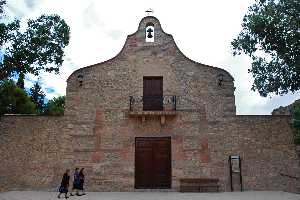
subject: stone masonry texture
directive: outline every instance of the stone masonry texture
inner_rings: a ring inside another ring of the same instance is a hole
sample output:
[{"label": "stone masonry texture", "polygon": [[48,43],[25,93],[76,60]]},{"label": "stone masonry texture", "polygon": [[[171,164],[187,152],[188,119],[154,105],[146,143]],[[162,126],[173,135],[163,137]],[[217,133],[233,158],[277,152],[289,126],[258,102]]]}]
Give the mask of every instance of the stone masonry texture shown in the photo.
[{"label": "stone masonry texture", "polygon": [[[107,61],[77,70],[71,74],[67,81],[65,116],[61,117],[33,116],[3,116],[0,122],[0,158],[2,165],[0,169],[0,190],[31,189],[41,189],[54,188],[59,185],[61,176],[66,168],[82,167],[86,168],[86,189],[92,191],[134,191],[135,178],[135,137],[171,137],[172,179],[172,189],[178,190],[180,178],[219,178],[222,191],[230,191],[229,169],[228,156],[233,155],[241,155],[242,161],[243,186],[245,190],[278,190],[292,192],[299,192],[299,160],[293,140],[293,130],[290,125],[291,117],[278,115],[268,116],[243,116],[236,115],[233,78],[226,70],[197,63],[184,56],[176,45],[171,35],[164,33],[156,17],[146,17],[141,20],[137,32],[128,36],[124,46],[117,56]],[[160,115],[131,115],[129,109],[129,96],[143,96],[143,76],[163,76],[163,95],[177,95],[177,109],[174,115],[165,115],[165,122],[161,123]],[[145,42],[145,28],[150,22],[154,29],[154,42]],[[220,75],[222,80],[220,85]]]}]

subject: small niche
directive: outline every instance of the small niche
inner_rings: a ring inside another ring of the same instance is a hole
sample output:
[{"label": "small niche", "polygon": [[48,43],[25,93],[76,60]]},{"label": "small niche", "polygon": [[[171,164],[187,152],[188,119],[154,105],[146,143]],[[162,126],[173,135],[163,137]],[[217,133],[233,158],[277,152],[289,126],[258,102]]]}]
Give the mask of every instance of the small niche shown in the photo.
[{"label": "small niche", "polygon": [[146,24],[145,35],[145,41],[148,42],[154,42],[154,37],[155,36],[154,32],[155,34],[154,25],[153,23],[148,23]]},{"label": "small niche", "polygon": [[83,75],[81,74],[80,73],[77,77],[78,82],[78,86],[81,87],[82,87],[83,83]]}]

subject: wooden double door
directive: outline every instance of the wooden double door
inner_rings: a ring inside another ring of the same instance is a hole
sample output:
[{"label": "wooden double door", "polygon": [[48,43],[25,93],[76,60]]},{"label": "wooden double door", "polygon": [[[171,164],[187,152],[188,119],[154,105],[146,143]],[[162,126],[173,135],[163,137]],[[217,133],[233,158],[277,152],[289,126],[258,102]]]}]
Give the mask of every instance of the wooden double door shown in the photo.
[{"label": "wooden double door", "polygon": [[136,138],[135,143],[135,188],[140,189],[151,189],[160,188],[164,189],[171,188],[171,137],[155,137],[151,138],[143,137],[139,137],[141,138]]}]

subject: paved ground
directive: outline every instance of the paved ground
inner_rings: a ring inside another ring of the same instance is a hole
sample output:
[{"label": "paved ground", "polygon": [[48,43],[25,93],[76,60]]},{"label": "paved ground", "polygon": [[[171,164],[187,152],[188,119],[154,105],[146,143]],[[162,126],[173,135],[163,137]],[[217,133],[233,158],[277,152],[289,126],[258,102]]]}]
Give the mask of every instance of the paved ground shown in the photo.
[{"label": "paved ground", "polygon": [[[70,197],[69,200],[126,200],[300,200],[300,195],[296,194],[281,192],[267,192],[236,192],[230,193],[231,192],[222,193],[188,193],[166,192],[144,192],[122,193],[118,193],[114,192],[110,193],[105,193],[95,192],[87,193],[87,195],[79,197]],[[32,191],[18,191],[16,192],[8,192],[0,193],[0,200],[52,200],[57,199],[57,193],[52,192]]]}]

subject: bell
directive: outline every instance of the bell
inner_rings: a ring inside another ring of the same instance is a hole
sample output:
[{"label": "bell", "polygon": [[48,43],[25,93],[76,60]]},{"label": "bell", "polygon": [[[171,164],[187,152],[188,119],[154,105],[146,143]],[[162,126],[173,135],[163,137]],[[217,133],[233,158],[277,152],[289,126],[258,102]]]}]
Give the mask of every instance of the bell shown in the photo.
[{"label": "bell", "polygon": [[147,38],[153,38],[152,32],[154,31],[150,28],[147,30],[148,35],[147,33]]}]

